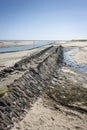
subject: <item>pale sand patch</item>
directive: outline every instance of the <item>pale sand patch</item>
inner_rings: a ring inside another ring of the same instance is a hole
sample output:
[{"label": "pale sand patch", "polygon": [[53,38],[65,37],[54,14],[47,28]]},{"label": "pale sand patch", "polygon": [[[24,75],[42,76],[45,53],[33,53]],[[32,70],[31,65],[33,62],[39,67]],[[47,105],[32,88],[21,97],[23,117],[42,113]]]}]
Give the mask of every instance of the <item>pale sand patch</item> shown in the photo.
[{"label": "pale sand patch", "polygon": [[[40,48],[32,49],[33,50],[19,51],[20,52],[2,53],[0,54],[0,70],[4,69],[5,68],[7,67],[13,66],[16,62],[20,61],[22,58],[29,56],[32,54],[40,51],[40,50],[42,50],[48,46],[40,47]],[[49,45],[48,45],[49,46]]]},{"label": "pale sand patch", "polygon": [[83,114],[82,113],[80,117],[80,113],[79,116],[74,116],[74,114],[78,115],[78,112],[73,114],[72,110],[68,110],[65,108],[61,106],[60,106],[63,111],[63,109],[68,112],[66,113],[70,113],[72,114],[67,114],[64,112],[57,110],[50,109],[49,107],[45,107],[43,104],[43,101],[40,97],[39,99],[34,105],[31,109],[26,115],[24,119],[18,123],[15,123],[15,126],[11,129],[14,130],[19,130],[17,129],[24,130],[78,130],[76,129],[81,130],[87,130],[86,128],[87,124],[87,116]]},{"label": "pale sand patch", "polygon": [[37,50],[38,49],[32,49],[34,50],[22,51],[18,52],[4,53],[0,54],[0,70],[4,69],[3,68],[12,66],[17,62],[21,60],[21,58],[26,57],[24,56],[28,56]]},{"label": "pale sand patch", "polygon": [[79,64],[87,64],[87,47],[82,47],[84,48],[79,49],[79,52],[78,50],[72,53],[71,55],[73,60],[77,62]]},{"label": "pale sand patch", "polygon": [[68,42],[61,44],[65,47],[74,47],[72,46],[79,47],[85,47],[86,46],[87,48],[87,42],[77,42],[73,41],[75,42]]},{"label": "pale sand patch", "polygon": [[0,53],[0,70],[4,69],[4,68],[12,66],[17,62],[21,60],[23,58],[29,56],[35,52],[39,51],[45,48],[46,47],[42,47],[38,48],[29,50],[21,51],[6,53]]},{"label": "pale sand patch", "polygon": [[77,42],[73,41],[75,42],[68,42],[61,44],[65,47],[75,47],[79,48],[79,52],[78,50],[74,51],[73,52],[71,55],[72,59],[78,63],[79,64],[87,64],[87,42]]},{"label": "pale sand patch", "polygon": [[63,69],[65,68],[61,69],[63,72],[68,73],[75,74],[75,72],[69,69]]}]

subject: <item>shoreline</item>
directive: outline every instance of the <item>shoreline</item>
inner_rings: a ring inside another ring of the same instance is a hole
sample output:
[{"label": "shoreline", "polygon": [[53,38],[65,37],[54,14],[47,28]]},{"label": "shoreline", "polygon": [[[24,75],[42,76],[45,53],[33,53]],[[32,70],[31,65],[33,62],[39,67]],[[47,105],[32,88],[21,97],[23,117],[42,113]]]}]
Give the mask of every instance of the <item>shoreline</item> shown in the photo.
[{"label": "shoreline", "polygon": [[[11,66],[11,60],[15,59],[17,64],[12,68],[5,69],[2,74],[1,82],[0,86],[4,88],[6,84],[7,88],[3,92],[2,90],[0,91],[4,93],[3,99],[6,98],[5,101],[7,100],[8,104],[10,103],[10,109],[12,105],[13,106],[17,106],[10,110],[13,111],[12,117],[13,115],[13,120],[14,128],[12,124],[12,130],[16,130],[20,129],[23,130],[27,129],[34,130],[55,129],[68,130],[66,129],[76,130],[77,128],[86,130],[87,122],[87,107],[86,103],[87,91],[87,78],[83,72],[83,74],[68,66],[64,66],[64,65],[60,67],[58,66],[58,62],[62,64],[63,62],[63,52],[62,47],[57,54],[56,47],[50,46],[48,49],[44,47],[38,48],[37,48],[35,52],[33,51],[35,50],[30,51],[14,52],[9,54],[9,58],[7,54],[1,54],[4,56],[4,60],[2,57],[2,61],[7,59],[7,66],[8,64],[8,60]],[[4,118],[4,122],[8,123],[6,119],[8,118]],[[41,95],[37,98],[41,91],[42,91]],[[54,54],[54,52],[52,48],[56,49]],[[25,106],[24,113],[23,112],[23,111],[22,107],[24,108]],[[29,58],[30,52],[31,54],[31,58]],[[35,99],[35,102],[33,102],[33,99]],[[20,113],[20,119],[18,116]],[[2,123],[0,127],[3,127]],[[32,54],[34,55],[35,53],[35,58]],[[24,59],[22,60],[20,62],[20,59]],[[18,58],[19,62],[17,63]],[[58,60],[57,56],[59,56]],[[78,94],[76,93],[80,93],[80,95]],[[22,108],[22,112],[21,114],[21,110]],[[44,89],[45,91],[41,90]],[[7,55],[8,59],[6,57]],[[6,114],[6,115],[4,117],[8,115]],[[3,116],[0,117],[3,118]],[[51,78],[49,77],[52,76]],[[82,96],[85,95],[84,97]]]},{"label": "shoreline", "polygon": [[22,41],[0,41],[0,48],[9,47],[15,47],[28,45],[32,45],[38,42],[38,40],[33,41],[35,40],[30,41],[32,40],[28,41],[24,41],[26,40]]},{"label": "shoreline", "polygon": [[72,43],[74,42],[70,43],[72,42],[68,43],[61,43],[61,44],[58,42],[59,43],[49,44],[41,47],[37,47],[32,49],[22,51],[18,50],[20,51],[15,51],[4,53],[5,52],[0,53],[0,70],[2,70],[4,68],[11,66],[15,63],[19,61],[20,60],[22,60],[20,59],[28,55],[34,53],[32,52],[39,51],[41,49],[51,45],[57,46],[61,45],[64,46],[64,48],[68,49],[66,48],[72,48],[70,49],[75,48],[76,48],[78,44],[79,51],[76,51],[71,54],[71,57],[73,60],[74,61],[78,64],[87,64],[87,45],[86,41],[84,44],[83,42],[77,43],[78,42]]},{"label": "shoreline", "polygon": [[87,47],[82,47],[84,48],[78,48],[80,49],[76,51],[71,54],[72,59],[78,63],[79,64],[87,64]]},{"label": "shoreline", "polygon": [[71,54],[71,56],[73,60],[74,61],[78,64],[87,64],[87,42],[71,42],[67,43],[63,44],[63,45],[65,48],[70,47],[74,49],[74,48],[78,48],[78,50],[77,50]]},{"label": "shoreline", "polygon": [[45,46],[43,47],[37,48],[29,50],[23,51],[10,52],[6,53],[0,53],[0,71],[4,69],[5,68],[13,66],[13,65],[25,57],[32,55],[32,54],[37,52],[38,51],[42,50],[46,47]]}]

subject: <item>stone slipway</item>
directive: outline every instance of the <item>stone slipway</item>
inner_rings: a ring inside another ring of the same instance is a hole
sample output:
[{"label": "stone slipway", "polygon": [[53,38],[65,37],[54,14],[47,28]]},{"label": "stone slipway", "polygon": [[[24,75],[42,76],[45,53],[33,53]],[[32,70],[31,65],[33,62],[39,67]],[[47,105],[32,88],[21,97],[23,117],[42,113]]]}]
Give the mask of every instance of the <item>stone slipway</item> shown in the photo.
[{"label": "stone slipway", "polygon": [[12,127],[13,127],[15,121],[21,120],[23,116],[27,109],[29,109],[32,105],[47,87],[51,84],[51,80],[53,76],[54,71],[56,71],[56,67],[58,70],[58,65],[60,69],[61,64],[62,66],[63,60],[63,47],[61,46],[57,47],[51,46],[35,54],[20,61],[13,66],[3,70],[0,73],[0,95],[0,130],[8,130]]}]

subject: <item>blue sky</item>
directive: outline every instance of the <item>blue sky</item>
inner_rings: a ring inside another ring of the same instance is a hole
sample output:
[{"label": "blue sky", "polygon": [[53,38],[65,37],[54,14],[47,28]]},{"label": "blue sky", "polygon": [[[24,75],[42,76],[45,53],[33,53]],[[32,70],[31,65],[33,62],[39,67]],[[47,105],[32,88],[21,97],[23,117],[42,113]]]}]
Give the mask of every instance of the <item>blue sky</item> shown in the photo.
[{"label": "blue sky", "polygon": [[78,39],[87,39],[87,0],[0,0],[0,40],[35,40],[39,39],[46,40],[59,40]]}]

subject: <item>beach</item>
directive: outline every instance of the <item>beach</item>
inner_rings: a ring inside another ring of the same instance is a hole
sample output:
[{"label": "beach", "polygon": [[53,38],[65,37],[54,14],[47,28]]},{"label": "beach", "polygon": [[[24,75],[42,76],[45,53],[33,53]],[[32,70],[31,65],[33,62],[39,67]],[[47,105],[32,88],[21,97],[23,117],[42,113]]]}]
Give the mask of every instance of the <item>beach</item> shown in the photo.
[{"label": "beach", "polygon": [[85,47],[80,47],[79,50],[78,50],[74,52],[73,52],[71,56],[73,60],[77,62],[79,64],[87,64],[87,46]]},{"label": "beach", "polygon": [[64,43],[63,46],[66,47],[78,48],[78,49],[74,51],[71,55],[72,59],[79,64],[87,64],[87,42],[67,42],[69,43]]},{"label": "beach", "polygon": [[[13,65],[18,61],[19,61],[23,58],[30,55],[36,51],[38,51],[43,48],[45,47],[41,47],[39,48],[38,48],[30,50],[22,51],[14,52],[8,53],[10,52],[6,53],[1,53],[0,56],[0,70],[4,69],[5,68]],[[71,54],[72,59],[78,63],[79,64],[87,64],[87,42],[70,42],[62,43],[57,42],[53,43],[54,46],[58,46],[61,45],[65,47],[66,48],[72,47],[73,48],[77,48],[80,50],[77,50]],[[23,46],[28,45],[32,45],[33,43],[33,41],[29,41],[25,42],[21,42],[14,44],[16,43],[10,43],[8,42],[4,44],[2,42],[2,46],[1,44],[0,42],[1,47],[14,46],[14,45],[18,46],[25,45]]]},{"label": "beach", "polygon": [[[32,54],[45,48],[46,47],[39,47],[41,48],[37,48],[28,50],[20,51],[12,52],[0,53],[0,70],[1,70],[8,67],[12,66],[17,62],[26,57],[30,56]],[[0,42],[0,46],[3,47],[8,47],[6,48],[10,47],[14,47],[14,46],[18,47],[19,45],[19,47],[23,46],[32,45],[37,43],[37,41],[23,41],[25,42],[21,41],[23,42],[19,41],[21,42],[15,42],[17,43],[12,42],[8,43],[10,42],[6,42],[4,43],[3,41],[2,45]]]},{"label": "beach", "polygon": [[0,54],[0,70],[4,69],[4,68],[12,66],[17,62],[21,60],[21,59],[30,55],[39,50],[41,49],[33,49],[31,50],[21,51],[8,53],[4,53]]},{"label": "beach", "polygon": [[[72,59],[78,63],[81,64],[81,63],[83,64],[87,64],[87,42],[71,42],[61,43],[57,42],[52,45],[54,45],[59,46],[57,45],[61,45],[67,48],[68,47],[78,48],[80,49],[76,51],[71,54]],[[0,54],[0,70],[5,67],[11,66],[17,62],[18,61],[22,59],[20,58],[22,58],[29,55],[34,52],[39,50],[41,48],[39,48],[35,49],[29,50],[17,52],[5,53]],[[8,43],[10,42],[0,43],[0,47],[6,47],[11,46],[9,47],[14,46],[19,46],[32,45],[36,43],[38,41],[23,41],[25,42],[21,41],[23,42],[15,42],[17,43],[12,42]]]},{"label": "beach", "polygon": [[[71,66],[65,66],[67,65],[63,66],[59,69],[59,67],[53,72],[55,72],[52,76],[51,83],[46,90],[44,90],[42,94],[37,99],[35,102],[30,104],[32,108],[28,109],[25,109],[25,113],[24,114],[21,118],[20,120],[14,120],[14,126],[10,129],[13,130],[54,130],[78,130],[86,130],[87,128],[87,103],[86,105],[87,98],[86,94],[87,90],[87,77],[85,73],[83,71],[83,73],[79,70],[77,70]],[[31,56],[34,54],[36,54],[41,51],[42,51],[42,56],[40,59],[36,57],[38,59],[36,61],[31,59],[31,61],[28,65],[24,63],[23,63],[24,70],[20,70],[20,65],[18,70],[16,72],[15,68],[14,70],[10,75],[10,71],[4,78],[1,79],[0,89],[2,86],[6,89],[6,85],[12,84],[14,81],[14,85],[17,80],[18,80],[25,75],[28,70],[26,72],[26,67],[30,66],[35,68],[40,61],[46,62],[42,59],[45,57],[49,54],[47,50],[45,54],[44,54],[42,50],[46,49],[52,45],[55,47],[61,45],[63,46],[65,50],[69,50],[77,48],[79,49],[74,51],[71,54],[71,58],[76,62],[79,64],[87,64],[87,43],[85,42],[73,42],[63,43],[55,42],[53,44],[38,48],[30,50],[15,52],[5,53],[1,53],[0,56],[0,71],[6,69],[7,67],[11,67],[15,65],[16,63],[21,61],[21,60]],[[42,69],[40,71],[44,72],[40,75],[42,76],[43,75],[45,80],[46,76],[44,70],[45,69],[42,65]],[[53,62],[48,62],[49,60],[46,61],[49,63],[45,63],[43,64],[48,66],[49,71],[47,69],[47,73],[52,69],[49,69],[49,67],[50,63],[53,64]],[[34,76],[35,74],[39,75],[37,70],[36,68]],[[33,81],[32,84],[37,82],[33,77]],[[32,76],[30,76],[30,79],[32,79]],[[7,96],[7,92],[5,95]],[[49,57],[48,55],[47,58]],[[35,66],[34,64],[35,61]]]},{"label": "beach", "polygon": [[[83,95],[83,92],[81,92],[85,89],[84,97],[85,97],[87,89],[87,85],[86,84],[87,80],[86,76],[82,75],[71,68],[65,67],[64,66],[61,70],[59,77],[60,78],[55,78],[55,81],[53,78],[52,82],[54,85],[49,86],[49,87],[38,99],[32,106],[30,110],[26,111],[26,113],[22,120],[14,124],[14,128],[13,126],[12,130],[39,130],[37,129],[42,130],[64,130],[86,130],[87,122],[87,113],[84,112],[84,110],[87,110],[87,108],[86,104],[83,104],[84,100],[86,100],[87,96],[83,101],[81,103],[79,99],[78,103],[76,98],[78,98],[80,99],[80,95],[79,98],[78,95],[75,91],[77,92],[78,90],[77,86],[79,86],[79,90],[81,86],[83,90],[79,91],[80,93],[78,94],[82,95],[81,94]],[[71,103],[70,107],[67,107],[68,105],[69,100],[71,100],[73,97],[75,102]],[[65,103],[61,105],[58,101],[60,98],[62,103],[66,99],[66,103]],[[58,91],[56,88],[57,85],[61,87],[63,88],[58,88]],[[56,93],[59,93],[58,97],[56,97]],[[67,80],[66,82],[64,79],[65,77]],[[69,86],[69,90],[67,86],[67,84]],[[66,96],[66,94],[70,96],[71,97]],[[63,91],[64,89],[66,92],[66,93]],[[80,84],[83,82],[83,85]],[[73,89],[74,90],[74,94],[73,91]],[[80,110],[81,108],[82,110],[82,111]],[[70,83],[70,87],[69,85]],[[69,99],[70,97],[71,99]],[[73,88],[74,86],[74,89]],[[58,98],[59,96],[59,99]]]}]

